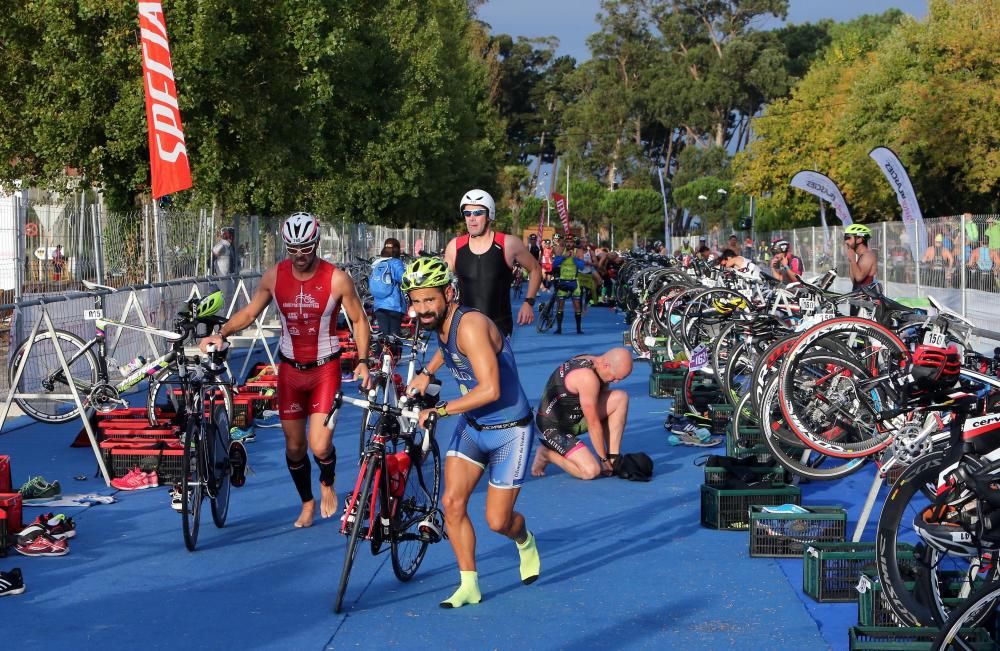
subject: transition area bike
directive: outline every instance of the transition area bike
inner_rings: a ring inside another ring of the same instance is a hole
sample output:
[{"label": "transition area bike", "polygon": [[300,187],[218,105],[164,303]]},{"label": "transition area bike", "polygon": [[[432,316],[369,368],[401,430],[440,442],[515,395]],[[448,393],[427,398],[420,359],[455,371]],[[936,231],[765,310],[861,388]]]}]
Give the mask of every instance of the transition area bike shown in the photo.
[{"label": "transition area bike", "polygon": [[427,419],[425,431],[418,427],[419,410],[430,397],[419,396],[411,401],[401,396],[399,409],[382,402],[352,398],[338,392],[327,420],[327,426],[334,420],[342,404],[346,403],[366,410],[377,419],[360,461],[360,469],[354,489],[345,501],[340,532],[349,538],[333,611],[340,613],[358,547],[363,539],[368,541],[373,555],[381,552],[388,542],[394,574],[401,582],[409,581],[419,568],[429,544],[440,541],[444,536],[439,505],[441,478],[441,465],[439,451],[434,435],[437,419],[433,414]]}]

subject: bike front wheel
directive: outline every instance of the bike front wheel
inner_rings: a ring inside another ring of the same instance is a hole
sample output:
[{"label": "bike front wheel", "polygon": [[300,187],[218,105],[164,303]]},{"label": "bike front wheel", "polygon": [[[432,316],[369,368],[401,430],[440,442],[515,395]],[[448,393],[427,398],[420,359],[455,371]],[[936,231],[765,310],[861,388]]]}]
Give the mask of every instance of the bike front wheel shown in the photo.
[{"label": "bike front wheel", "polygon": [[232,470],[229,457],[230,425],[229,414],[222,403],[216,403],[212,410],[212,420],[206,440],[207,462],[208,472],[207,481],[211,489],[211,509],[214,523],[216,527],[221,528],[225,526],[228,513],[231,489],[231,478]]},{"label": "bike front wheel", "polygon": [[199,532],[202,501],[204,496],[203,485],[205,473],[201,457],[201,451],[204,444],[200,424],[196,418],[190,418],[184,430],[184,447],[183,464],[184,472],[182,480],[182,525],[185,544],[189,551],[195,551]]},{"label": "bike front wheel", "polygon": [[411,444],[410,456],[411,462],[402,497],[397,500],[392,522],[391,555],[394,574],[402,582],[411,580],[422,562],[431,539],[420,530],[423,522],[429,518],[436,524],[441,482],[441,467],[438,444],[432,436],[427,453],[422,453],[418,444]]},{"label": "bike front wheel", "polygon": [[333,612],[340,613],[347,586],[360,539],[363,526],[366,519],[375,518],[374,513],[370,513],[371,509],[369,503],[372,498],[375,481],[375,472],[378,465],[374,457],[370,457],[364,462],[363,471],[363,478],[356,493],[353,497],[345,511],[345,517],[350,517],[353,513],[354,520],[350,523],[347,547]]},{"label": "bike front wheel", "polygon": [[[13,386],[16,369],[26,355],[30,356],[25,365],[16,387],[14,402],[24,413],[41,422],[56,424],[70,421],[79,415],[79,409],[71,396],[69,387],[70,381],[75,385],[82,401],[86,400],[98,379],[98,360],[82,339],[66,331],[56,330],[54,335],[49,332],[40,332],[31,340],[23,342],[16,350],[11,358],[9,372],[9,385]],[[56,352],[58,347],[68,365],[71,377],[67,379]],[[33,394],[41,397],[35,398],[18,398],[16,394]],[[62,395],[67,397],[46,397],[49,395]]]}]

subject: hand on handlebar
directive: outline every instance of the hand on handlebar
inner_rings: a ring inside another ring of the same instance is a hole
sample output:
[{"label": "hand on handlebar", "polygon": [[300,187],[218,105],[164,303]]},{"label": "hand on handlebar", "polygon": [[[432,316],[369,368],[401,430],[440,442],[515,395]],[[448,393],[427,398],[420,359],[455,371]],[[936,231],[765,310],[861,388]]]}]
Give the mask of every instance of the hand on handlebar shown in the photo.
[{"label": "hand on handlebar", "polygon": [[353,376],[355,380],[359,380],[359,386],[366,390],[370,388],[371,380],[367,361],[364,360],[360,360],[355,367]]},{"label": "hand on handlebar", "polygon": [[418,421],[418,424],[421,428],[428,429],[434,425],[438,416],[435,409],[431,408],[420,410]]},{"label": "hand on handlebar", "polygon": [[431,377],[423,373],[419,373],[414,376],[405,389],[405,395],[410,396],[419,394],[423,396],[430,382]]},{"label": "hand on handlebar", "polygon": [[199,343],[199,348],[202,353],[208,353],[211,345],[217,350],[222,349],[225,343],[224,338],[220,335],[216,334],[214,335],[210,335],[201,339]]}]

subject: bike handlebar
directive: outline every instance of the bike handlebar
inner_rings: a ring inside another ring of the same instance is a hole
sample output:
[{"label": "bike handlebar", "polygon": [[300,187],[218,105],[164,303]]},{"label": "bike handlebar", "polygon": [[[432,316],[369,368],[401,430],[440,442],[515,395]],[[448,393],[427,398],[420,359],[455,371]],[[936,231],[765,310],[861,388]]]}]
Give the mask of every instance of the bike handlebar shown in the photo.
[{"label": "bike handlebar", "polygon": [[[331,422],[336,416],[341,406],[345,403],[380,414],[419,422],[420,409],[404,407],[396,408],[384,403],[380,403],[369,399],[360,399],[347,396],[338,391],[334,398],[333,406],[324,422],[324,426],[329,428]],[[433,433],[438,418],[437,414],[432,412],[425,421],[424,429]],[[422,449],[425,454],[430,444],[430,436],[426,436],[422,442]],[[406,398],[401,396],[400,402],[405,404]]]}]

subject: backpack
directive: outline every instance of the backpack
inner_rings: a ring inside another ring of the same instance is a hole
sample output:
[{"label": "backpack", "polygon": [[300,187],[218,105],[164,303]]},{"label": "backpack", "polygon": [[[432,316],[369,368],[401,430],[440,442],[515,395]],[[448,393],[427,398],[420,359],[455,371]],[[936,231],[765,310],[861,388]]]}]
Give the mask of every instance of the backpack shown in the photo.
[{"label": "backpack", "polygon": [[391,297],[396,288],[392,278],[392,272],[390,264],[391,259],[384,259],[373,265],[368,284],[370,292],[375,299],[383,299]]}]

